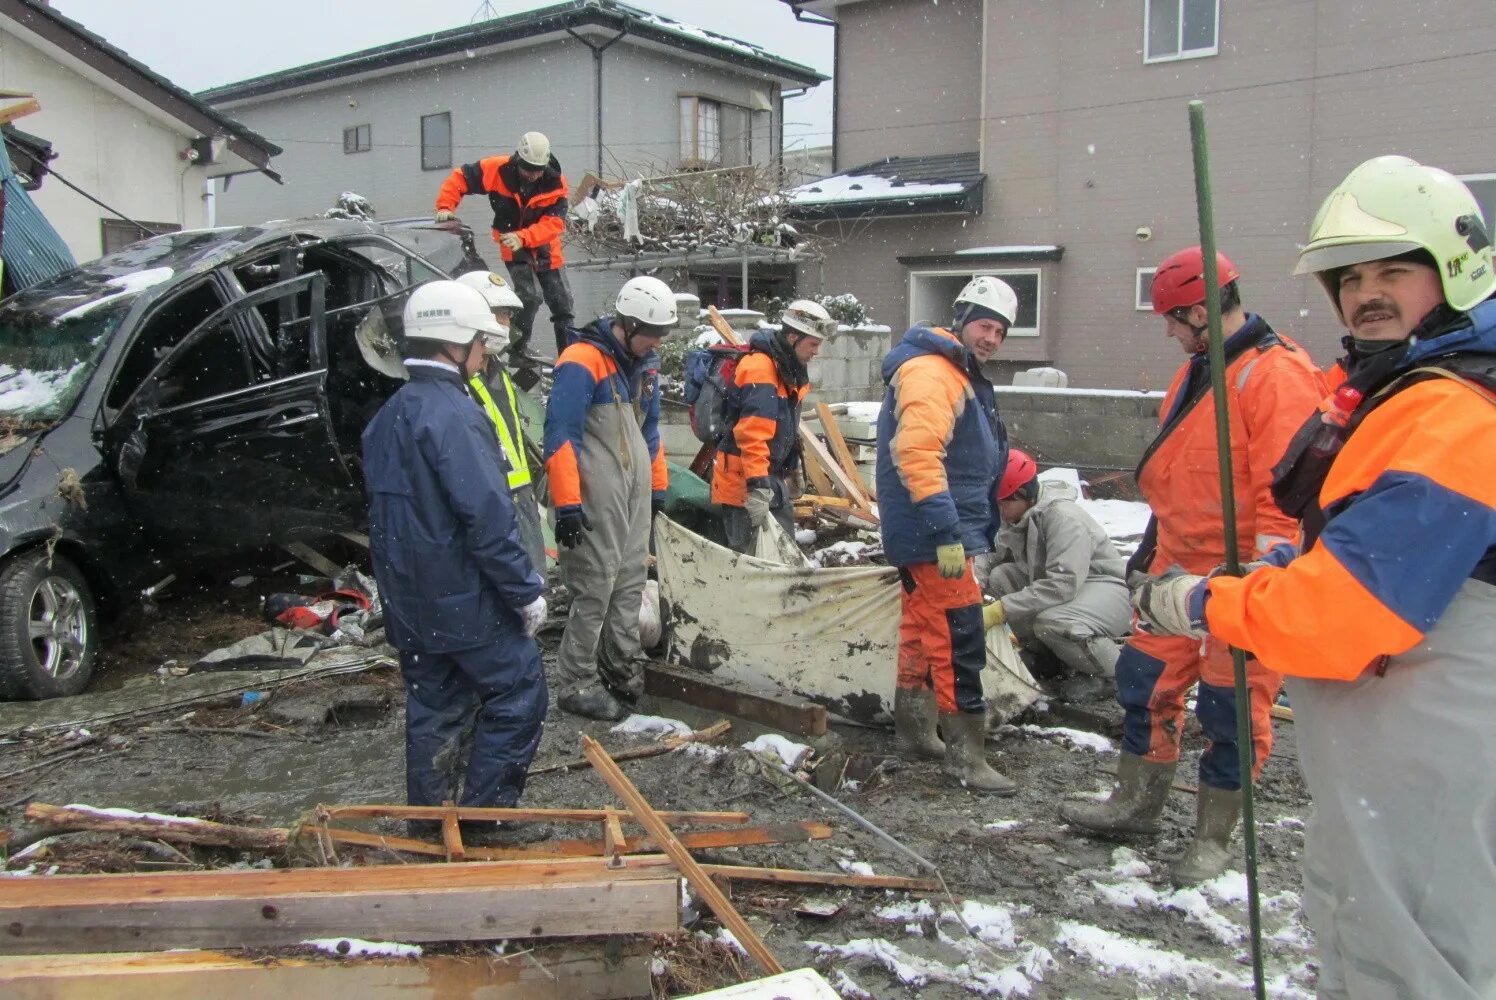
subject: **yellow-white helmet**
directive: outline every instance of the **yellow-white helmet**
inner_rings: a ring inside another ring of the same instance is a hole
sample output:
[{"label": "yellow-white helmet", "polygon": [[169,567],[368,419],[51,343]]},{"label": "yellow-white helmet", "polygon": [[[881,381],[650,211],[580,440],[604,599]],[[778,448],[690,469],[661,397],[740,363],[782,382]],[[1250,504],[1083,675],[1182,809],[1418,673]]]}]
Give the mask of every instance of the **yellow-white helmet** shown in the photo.
[{"label": "yellow-white helmet", "polygon": [[523,303],[507,280],[500,275],[489,271],[473,271],[464,274],[455,279],[458,283],[474,289],[482,294],[490,309],[504,309],[519,310],[523,308]]}]

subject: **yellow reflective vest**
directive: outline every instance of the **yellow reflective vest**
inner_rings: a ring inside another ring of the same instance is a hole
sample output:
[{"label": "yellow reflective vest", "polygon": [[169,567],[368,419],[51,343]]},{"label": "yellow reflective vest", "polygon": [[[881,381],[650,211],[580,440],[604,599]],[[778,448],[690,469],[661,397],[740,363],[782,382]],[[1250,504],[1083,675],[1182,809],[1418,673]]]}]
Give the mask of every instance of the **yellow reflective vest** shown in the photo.
[{"label": "yellow reflective vest", "polygon": [[495,428],[498,439],[509,466],[507,482],[511,491],[530,484],[532,480],[524,447],[523,433],[519,424],[514,387],[507,374],[501,371],[500,375],[507,398],[508,414],[513,421],[512,425],[500,410],[484,382],[481,373],[470,378],[470,385]]}]

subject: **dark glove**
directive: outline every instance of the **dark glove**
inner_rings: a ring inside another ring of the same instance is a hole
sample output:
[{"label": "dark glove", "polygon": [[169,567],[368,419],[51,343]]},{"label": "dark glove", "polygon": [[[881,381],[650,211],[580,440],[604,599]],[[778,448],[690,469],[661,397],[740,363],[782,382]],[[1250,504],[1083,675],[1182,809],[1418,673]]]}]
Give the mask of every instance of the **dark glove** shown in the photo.
[{"label": "dark glove", "polygon": [[580,544],[583,530],[590,532],[592,527],[586,513],[579,508],[574,511],[564,514],[559,514],[556,521],[555,536],[559,545],[568,550],[576,548]]}]

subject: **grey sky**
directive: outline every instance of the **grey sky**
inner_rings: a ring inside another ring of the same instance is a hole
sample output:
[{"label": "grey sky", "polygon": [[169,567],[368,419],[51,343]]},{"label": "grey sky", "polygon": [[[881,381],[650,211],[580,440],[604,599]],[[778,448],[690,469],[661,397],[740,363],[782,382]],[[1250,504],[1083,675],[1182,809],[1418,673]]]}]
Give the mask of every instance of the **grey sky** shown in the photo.
[{"label": "grey sky", "polygon": [[[328,0],[152,0],[143,3],[115,0],[53,0],[53,6],[186,89],[197,90],[468,23],[481,8],[483,0],[421,0],[411,3]],[[628,0],[634,6],[752,42],[781,57],[830,73],[832,66],[832,29],[798,22],[789,8],[778,0]],[[831,83],[786,104],[786,142],[791,145],[825,145],[830,143]],[[492,0],[491,6],[500,16],[547,6],[545,0]]]}]

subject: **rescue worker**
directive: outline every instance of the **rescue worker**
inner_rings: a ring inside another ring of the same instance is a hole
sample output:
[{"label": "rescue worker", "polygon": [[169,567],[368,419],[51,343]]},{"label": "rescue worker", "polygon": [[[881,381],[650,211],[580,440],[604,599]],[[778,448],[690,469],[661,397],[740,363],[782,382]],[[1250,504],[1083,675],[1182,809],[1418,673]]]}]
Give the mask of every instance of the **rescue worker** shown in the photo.
[{"label": "rescue worker", "polygon": [[995,495],[1001,522],[984,579],[987,593],[999,598],[987,617],[1009,625],[1024,651],[1039,659],[1055,657],[1070,671],[1060,688],[1066,701],[1094,700],[1108,692],[1120,648],[1117,639],[1130,631],[1131,607],[1125,580],[1125,562],[1102,527],[1078,503],[1076,486],[1060,480],[1039,480],[1037,465],[1029,454],[1013,448]]},{"label": "rescue worker", "polygon": [[783,311],[780,330],[757,330],[750,339],[751,351],[736,364],[727,416],[728,428],[717,447],[711,484],[711,501],[722,506],[728,545],[739,552],[751,552],[757,532],[772,516],[792,535],[794,528],[792,500],[787,480],[800,460],[799,428],[801,404],[809,386],[807,366],[838,324],[818,302],[802,299],[791,302]]},{"label": "rescue worker", "polygon": [[531,131],[522,135],[515,154],[490,156],[455,168],[438,190],[435,221],[453,220],[460,199],[471,194],[486,193],[493,211],[492,234],[523,306],[513,320],[518,333],[512,353],[517,359],[526,357],[534,319],[543,298],[550,312],[558,356],[567,344],[567,332],[573,316],[573,299],[563,271],[562,235],[565,229],[568,210],[568,183],[544,133]]},{"label": "rescue worker", "polygon": [[544,447],[562,574],[573,600],[557,656],[554,679],[561,709],[588,718],[618,720],[628,713],[624,705],[643,692],[643,658],[638,631],[652,511],[663,506],[669,476],[659,432],[659,357],[656,348],[677,320],[676,302],[671,290],[660,278],[631,278],[618,293],[614,313],[584,329],[558,360],[545,420]]},{"label": "rescue worker", "polygon": [[1324,530],[1302,536],[1303,555],[1273,561],[1240,578],[1184,575],[1152,581],[1134,596],[1138,611],[1160,633],[1213,637],[1255,653],[1290,678],[1300,765],[1316,807],[1305,832],[1304,907],[1319,947],[1319,997],[1431,997],[1466,1000],[1496,996],[1496,785],[1490,774],[1496,755],[1496,682],[1491,652],[1496,646],[1496,303],[1490,230],[1468,188],[1449,173],[1399,156],[1381,156],[1357,166],[1323,202],[1296,270],[1318,276],[1349,334],[1345,385],[1306,424],[1283,463],[1276,491],[1291,508],[1301,503],[1323,514]]},{"label": "rescue worker", "polygon": [[523,427],[517,405],[516,390],[503,363],[503,354],[509,350],[509,329],[515,312],[522,308],[522,302],[504,278],[489,271],[473,271],[460,276],[458,282],[482,294],[500,330],[498,334],[488,334],[484,337],[486,364],[469,380],[470,389],[492,423],[506,461],[506,475],[520,537],[533,566],[544,580],[547,563],[543,528],[529,464]]},{"label": "rescue worker", "polygon": [[[1007,795],[1017,790],[1014,781],[989,766],[985,758],[986,708],[980,675],[987,657],[981,592],[973,572],[971,557],[989,550],[995,515],[992,498],[1007,458],[1007,434],[996,408],[995,391],[980,367],[997,352],[1017,314],[1017,295],[1003,280],[980,275],[969,282],[955,300],[952,329],[914,326],[884,359],[882,371],[887,387],[878,420],[876,478],[883,547],[903,584],[894,713],[897,749],[906,756],[944,757],[947,771],[969,790]],[[937,709],[945,741],[936,734]]]},{"label": "rescue worker", "polygon": [[[455,281],[434,281],[414,290],[403,310],[409,380],[392,395],[363,431],[363,469],[370,502],[370,546],[390,643],[399,651],[406,696],[406,776],[408,804],[434,806],[453,799],[465,807],[509,807],[517,804],[539,741],[548,696],[535,635],[547,615],[542,582],[520,544],[494,429],[468,395],[467,383],[483,364],[483,338],[500,332],[481,294]],[[464,839],[487,840],[517,839],[489,824],[464,824]],[[470,735],[471,752],[460,796],[455,794],[460,749]]]},{"label": "rescue worker", "polygon": [[[1241,779],[1236,734],[1234,673],[1228,645],[1135,630],[1116,663],[1117,698],[1125,711],[1123,743],[1116,782],[1107,800],[1064,803],[1059,811],[1067,823],[1101,834],[1156,833],[1179,757],[1186,696],[1198,684],[1195,711],[1208,744],[1200,759],[1196,830],[1192,844],[1169,872],[1176,885],[1192,884],[1218,875],[1229,859],[1228,844],[1239,814]],[[1214,407],[1209,368],[1203,256],[1198,246],[1180,251],[1161,262],[1152,283],[1152,307],[1189,358],[1174,377],[1161,407],[1160,431],[1139,462],[1136,478],[1153,513],[1143,542],[1127,566],[1130,586],[1178,567],[1202,574],[1224,563],[1225,553]],[[1261,316],[1243,310],[1236,267],[1222,254],[1217,254],[1240,551],[1257,558],[1294,538],[1296,521],[1278,507],[1271,493],[1273,468],[1306,415],[1313,412],[1323,393],[1321,377],[1303,348],[1275,332]],[[1252,780],[1268,759],[1272,737],[1270,713],[1282,679],[1253,658],[1247,671],[1254,739]]]}]

